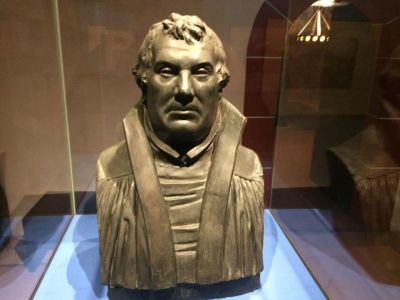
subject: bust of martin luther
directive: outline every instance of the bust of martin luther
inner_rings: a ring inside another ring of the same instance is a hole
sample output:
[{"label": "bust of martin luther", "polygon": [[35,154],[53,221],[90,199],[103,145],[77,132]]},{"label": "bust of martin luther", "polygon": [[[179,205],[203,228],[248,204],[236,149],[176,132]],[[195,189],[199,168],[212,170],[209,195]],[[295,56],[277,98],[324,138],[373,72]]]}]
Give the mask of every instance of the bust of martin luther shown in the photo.
[{"label": "bust of martin luther", "polygon": [[97,185],[96,189],[102,270],[102,281],[110,286],[156,290],[170,288],[182,284],[209,284],[257,276],[262,271],[263,215],[263,187],[262,168],[256,153],[240,145],[241,134],[245,124],[245,118],[235,107],[222,97],[222,91],[229,79],[225,53],[220,39],[205,23],[195,16],[182,16],[173,12],[167,19],[152,26],[144,40],[133,73],[142,92],[142,100],[130,110],[124,120],[125,140],[102,152],[98,161]]}]

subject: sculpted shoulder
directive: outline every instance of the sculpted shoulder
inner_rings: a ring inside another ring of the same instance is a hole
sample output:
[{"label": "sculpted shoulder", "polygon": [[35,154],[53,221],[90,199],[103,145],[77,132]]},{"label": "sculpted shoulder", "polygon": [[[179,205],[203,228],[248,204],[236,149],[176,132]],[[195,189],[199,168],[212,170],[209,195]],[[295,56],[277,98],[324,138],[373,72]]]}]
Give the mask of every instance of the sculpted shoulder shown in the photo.
[{"label": "sculpted shoulder", "polygon": [[262,166],[259,159],[258,155],[252,150],[241,145],[239,145],[236,156],[236,160],[234,170],[234,174],[241,177],[248,179],[254,179],[255,177],[262,176],[263,174]]},{"label": "sculpted shoulder", "polygon": [[117,177],[125,175],[132,174],[132,170],[130,162],[128,149],[125,141],[122,141],[117,144],[103,151],[100,155],[97,164],[97,180]]}]

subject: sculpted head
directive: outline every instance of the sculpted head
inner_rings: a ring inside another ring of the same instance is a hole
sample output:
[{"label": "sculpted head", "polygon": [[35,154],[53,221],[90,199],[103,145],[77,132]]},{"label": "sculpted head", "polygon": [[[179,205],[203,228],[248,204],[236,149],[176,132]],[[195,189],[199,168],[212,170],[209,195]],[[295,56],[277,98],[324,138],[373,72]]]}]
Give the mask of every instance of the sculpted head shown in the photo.
[{"label": "sculpted head", "polygon": [[226,64],[226,56],[221,41],[213,31],[201,20],[195,16],[182,16],[173,12],[169,18],[152,26],[144,40],[140,50],[137,64],[133,70],[137,83],[142,90],[143,100],[147,108],[148,116],[155,132],[159,138],[177,150],[190,148],[201,142],[208,134],[216,118],[219,104],[223,89],[229,81],[229,74]]}]

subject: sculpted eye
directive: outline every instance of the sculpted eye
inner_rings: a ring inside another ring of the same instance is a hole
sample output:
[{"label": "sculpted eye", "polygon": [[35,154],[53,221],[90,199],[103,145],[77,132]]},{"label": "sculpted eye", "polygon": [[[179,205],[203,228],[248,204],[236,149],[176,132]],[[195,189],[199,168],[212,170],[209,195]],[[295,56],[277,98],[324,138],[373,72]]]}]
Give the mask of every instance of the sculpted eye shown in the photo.
[{"label": "sculpted eye", "polygon": [[172,68],[168,67],[164,67],[162,68],[157,72],[163,77],[168,78],[172,77],[176,75],[174,70]]},{"label": "sculpted eye", "polygon": [[211,74],[212,72],[213,71],[205,67],[201,67],[193,71],[193,75],[201,79],[205,79],[209,77]]}]

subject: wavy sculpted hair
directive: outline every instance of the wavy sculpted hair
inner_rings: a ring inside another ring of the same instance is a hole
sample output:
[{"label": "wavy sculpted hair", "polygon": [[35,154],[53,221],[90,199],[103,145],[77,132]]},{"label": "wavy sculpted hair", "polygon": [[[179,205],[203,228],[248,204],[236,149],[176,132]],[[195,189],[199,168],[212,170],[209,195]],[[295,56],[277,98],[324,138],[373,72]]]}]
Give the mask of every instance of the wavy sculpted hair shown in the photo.
[{"label": "wavy sculpted hair", "polygon": [[145,94],[147,79],[147,71],[152,68],[153,49],[156,39],[162,36],[169,36],[178,40],[183,40],[190,45],[203,42],[205,39],[212,44],[217,60],[216,72],[220,75],[219,86],[220,92],[226,86],[229,81],[230,75],[226,63],[226,55],[222,43],[216,33],[203,22],[199,17],[195,16],[181,15],[173,12],[168,18],[151,26],[143,42],[139,52],[137,64],[132,70],[132,72],[135,77],[137,83],[141,89],[143,94]]}]

